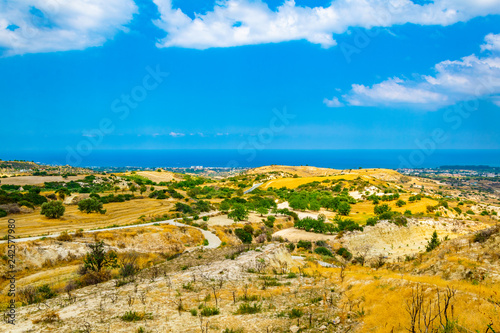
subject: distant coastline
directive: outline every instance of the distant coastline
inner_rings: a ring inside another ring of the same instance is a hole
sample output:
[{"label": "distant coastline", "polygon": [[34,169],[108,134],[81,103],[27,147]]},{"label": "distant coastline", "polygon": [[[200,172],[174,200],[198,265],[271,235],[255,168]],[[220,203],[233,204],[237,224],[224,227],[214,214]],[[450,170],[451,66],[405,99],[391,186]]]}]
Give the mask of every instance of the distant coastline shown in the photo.
[{"label": "distant coastline", "polygon": [[418,150],[274,150],[262,150],[212,149],[187,149],[183,150],[174,149],[170,150],[98,150],[77,159],[71,156],[65,151],[32,151],[0,152],[0,159],[5,160],[25,160],[49,164],[69,165],[85,167],[187,167],[193,166],[214,167],[233,167],[248,168],[274,164],[295,165],[307,165],[340,169],[359,168],[384,168],[395,169],[404,167],[425,168],[433,168],[448,165],[481,165],[500,167],[500,150],[436,150],[428,154]]}]

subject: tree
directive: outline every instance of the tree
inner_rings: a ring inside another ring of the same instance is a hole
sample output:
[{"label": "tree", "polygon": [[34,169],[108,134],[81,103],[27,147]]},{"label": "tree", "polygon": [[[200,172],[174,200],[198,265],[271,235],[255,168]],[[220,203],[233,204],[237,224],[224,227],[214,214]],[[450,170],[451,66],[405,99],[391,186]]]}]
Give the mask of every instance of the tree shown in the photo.
[{"label": "tree", "polygon": [[144,192],[145,193],[147,191],[147,187],[145,185],[141,185],[140,189],[140,193],[142,196]]},{"label": "tree", "polygon": [[81,200],[78,204],[78,209],[83,212],[89,214],[93,212],[98,212],[102,214],[106,214],[106,210],[102,209],[103,207],[103,203],[98,200],[94,198],[88,198],[90,199],[85,199]]},{"label": "tree", "polygon": [[136,186],[132,184],[132,185],[129,186],[129,191],[133,193],[132,194],[136,191],[137,191],[137,187]]},{"label": "tree", "polygon": [[376,205],[374,208],[374,213],[377,215],[382,215],[384,213],[390,212],[391,210],[391,209],[387,204],[383,204],[381,205]]},{"label": "tree", "polygon": [[219,208],[221,212],[226,213],[230,210],[231,206],[230,205],[227,201],[222,201],[219,207]]},{"label": "tree", "polygon": [[268,213],[268,209],[265,207],[259,207],[255,210],[259,213],[260,213],[261,218],[263,215]]},{"label": "tree", "polygon": [[91,244],[86,245],[91,249],[85,256],[83,260],[85,269],[96,272],[100,272],[104,268],[109,268],[118,267],[117,262],[117,257],[116,253],[112,251],[106,252],[104,248],[104,243],[102,240]]},{"label": "tree", "polygon": [[310,210],[315,211],[319,211],[321,207],[320,203],[317,201],[312,201],[309,206],[310,208]]},{"label": "tree", "polygon": [[120,189],[120,187],[119,186],[115,186],[114,188],[114,192],[117,193]]},{"label": "tree", "polygon": [[248,212],[245,206],[241,204],[236,204],[232,207],[234,208],[229,212],[228,217],[234,220],[235,222],[240,221],[246,220],[248,217]]},{"label": "tree", "polygon": [[429,252],[433,250],[439,246],[440,244],[440,243],[437,232],[435,230],[432,235],[431,239],[428,243],[426,247],[426,251]]},{"label": "tree", "polygon": [[341,202],[338,206],[337,210],[339,214],[345,216],[349,215],[349,214],[351,210],[351,206],[346,202]]},{"label": "tree", "polygon": [[45,215],[48,218],[59,218],[63,216],[65,211],[65,208],[61,201],[51,201],[49,202],[43,203],[41,207],[41,215]]}]

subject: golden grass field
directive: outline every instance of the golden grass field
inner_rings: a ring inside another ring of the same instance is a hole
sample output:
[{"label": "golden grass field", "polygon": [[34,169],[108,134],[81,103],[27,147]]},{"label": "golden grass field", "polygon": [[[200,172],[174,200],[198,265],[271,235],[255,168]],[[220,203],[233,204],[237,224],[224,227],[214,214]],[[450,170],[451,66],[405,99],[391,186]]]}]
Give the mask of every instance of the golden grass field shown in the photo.
[{"label": "golden grass field", "polygon": [[[168,213],[173,206],[172,202],[165,200],[161,200],[145,198],[127,201],[119,203],[113,203],[105,204],[106,214],[101,214],[97,213],[87,214],[78,211],[77,205],[72,205],[66,206],[66,210],[64,216],[60,219],[48,219],[40,214],[40,208],[31,213],[5,217],[0,219],[0,223],[6,225],[9,218],[14,218],[16,221],[16,235],[19,237],[35,236],[48,233],[56,233],[67,230],[72,231],[77,230],[81,228],[85,230],[117,224],[118,225],[125,225],[137,222],[141,216],[152,217]],[[0,230],[0,237],[6,235],[7,228]]]},{"label": "golden grass field", "polygon": [[[396,207],[396,200],[390,201],[381,201],[380,204],[386,204],[390,206],[392,210],[403,213],[407,210],[411,210],[412,214],[421,213],[426,213],[426,207],[429,205],[435,206],[439,201],[427,198],[423,198],[419,201],[412,202],[408,202],[409,194],[404,194],[399,198],[407,202],[404,206],[400,207]],[[363,201],[352,205],[351,213],[349,214],[349,218],[351,218],[357,222],[365,223],[367,218],[374,216],[374,209],[375,205],[370,201]]]},{"label": "golden grass field", "polygon": [[344,179],[345,180],[356,180],[359,176],[363,180],[367,181],[374,185],[386,184],[384,182],[379,180],[371,177],[362,175],[354,174],[346,174],[344,175],[340,175],[320,177],[313,177],[291,178],[283,178],[271,180],[262,185],[262,189],[266,189],[270,187],[277,188],[285,187],[291,189],[297,188],[298,186],[316,181],[321,182],[327,179],[334,180]]},{"label": "golden grass field", "polygon": [[158,172],[156,171],[141,171],[137,172],[137,175],[145,177],[153,181],[158,183],[161,182],[167,182],[172,180],[176,178],[174,173],[167,171]]},{"label": "golden grass field", "polygon": [[78,176],[71,176],[64,178],[61,176],[23,176],[4,178],[1,179],[1,184],[4,185],[42,185],[46,182],[60,182],[65,181],[65,182],[78,180],[83,179],[86,175],[80,175]]}]

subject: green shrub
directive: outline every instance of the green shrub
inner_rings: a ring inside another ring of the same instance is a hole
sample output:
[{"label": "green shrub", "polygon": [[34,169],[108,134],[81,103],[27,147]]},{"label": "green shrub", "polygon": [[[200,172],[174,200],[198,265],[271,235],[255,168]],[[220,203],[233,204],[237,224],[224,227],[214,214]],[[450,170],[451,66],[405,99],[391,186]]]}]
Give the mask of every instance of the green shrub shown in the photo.
[{"label": "green shrub", "polygon": [[234,231],[235,235],[244,243],[251,243],[252,241],[252,235],[244,230],[245,229],[237,228]]},{"label": "green shrub", "polygon": [[375,226],[378,222],[379,221],[375,218],[371,217],[366,220],[366,225],[369,226]]},{"label": "green shrub", "polygon": [[255,304],[251,305],[248,303],[242,303],[244,304],[240,304],[238,309],[236,313],[239,314],[253,314],[261,312],[261,309],[262,305],[258,303],[253,303]]},{"label": "green shrub", "polygon": [[297,244],[297,248],[310,249],[312,248],[312,243],[309,241],[300,240]]},{"label": "green shrub", "polygon": [[328,256],[332,256],[332,254],[330,250],[329,250],[325,247],[319,247],[315,248],[314,252],[318,254]]},{"label": "green shrub", "polygon": [[289,313],[288,315],[290,319],[292,319],[299,318],[303,316],[303,311],[299,309],[295,308],[293,308]]},{"label": "green shrub", "polygon": [[217,315],[221,312],[220,311],[218,308],[214,307],[203,306],[201,309],[200,313],[201,315],[206,317],[209,316]]},{"label": "green shrub", "polygon": [[345,259],[347,260],[351,260],[352,259],[352,255],[346,248],[342,247],[336,251],[336,254],[341,256]]},{"label": "green shrub", "polygon": [[8,214],[4,209],[0,209],[0,218],[3,217],[7,216]]},{"label": "green shrub", "polygon": [[144,319],[152,319],[152,315],[149,313],[140,312],[132,311],[127,311],[125,314],[120,317],[123,321],[130,322],[140,321]]}]

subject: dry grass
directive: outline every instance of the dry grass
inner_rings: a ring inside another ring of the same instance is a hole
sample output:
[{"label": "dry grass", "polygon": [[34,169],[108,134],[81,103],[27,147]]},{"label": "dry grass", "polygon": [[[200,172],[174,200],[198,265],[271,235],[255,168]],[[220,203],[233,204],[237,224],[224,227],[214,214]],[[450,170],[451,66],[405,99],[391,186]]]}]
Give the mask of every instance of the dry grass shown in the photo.
[{"label": "dry grass", "polygon": [[71,176],[64,178],[61,176],[20,176],[16,177],[2,178],[1,184],[10,185],[42,185],[46,182],[62,182],[62,181],[66,182],[79,180],[84,178],[86,175],[80,175],[78,176]]},{"label": "dry grass", "polygon": [[[100,227],[104,227],[112,225],[124,225],[136,223],[141,216],[150,217],[160,215],[167,214],[173,206],[171,202],[164,200],[159,200],[146,198],[133,200],[120,203],[110,203],[103,206],[108,211],[104,215],[96,213],[92,214],[87,214],[79,212],[76,205],[66,206],[66,212],[62,219],[49,219],[41,215],[38,210],[28,214],[12,215],[0,219],[0,223],[6,225],[8,218],[14,218],[16,221],[16,235],[22,237],[56,233],[66,230],[75,230],[82,228],[87,230]],[[0,238],[6,234],[7,228],[0,231]]]},{"label": "dry grass", "polygon": [[[380,204],[386,204],[390,206],[392,210],[403,213],[407,210],[411,210],[412,214],[422,213],[426,214],[426,208],[428,205],[435,206],[439,201],[427,198],[423,198],[419,201],[411,202],[407,202],[410,195],[404,194],[400,198],[408,203],[401,207],[396,206],[396,200],[390,201],[380,201]],[[349,217],[357,222],[364,223],[370,217],[374,217],[374,209],[375,205],[370,201],[363,201],[353,205]]]},{"label": "dry grass", "polygon": [[339,175],[322,177],[314,177],[292,178],[283,178],[267,181],[261,188],[266,189],[269,187],[277,188],[286,187],[290,189],[298,188],[298,186],[316,181],[321,182],[326,179],[337,180],[341,179],[348,180],[356,180],[359,176],[363,180],[369,181],[372,184],[377,185],[383,183],[377,179],[367,176],[361,176],[357,174],[347,174],[343,175]]},{"label": "dry grass", "polygon": [[419,283],[423,285],[428,297],[434,294],[436,288],[443,289],[449,286],[457,290],[457,295],[453,304],[455,317],[461,325],[471,330],[484,331],[487,324],[492,323],[494,327],[500,326],[499,310],[488,300],[496,296],[495,290],[499,290],[500,285],[496,284],[488,286],[474,285],[464,281],[448,281],[435,276],[421,276],[401,275],[390,271],[382,270],[374,271],[367,268],[351,267],[347,273],[345,284],[350,286],[345,296],[351,299],[364,299],[363,306],[366,314],[363,318],[363,326],[361,331],[372,332],[390,332],[393,328],[395,332],[405,332],[409,322],[409,317],[404,309],[405,301],[410,298],[412,287]]}]

